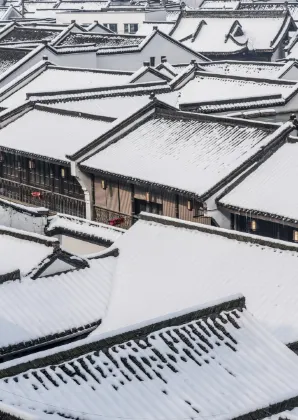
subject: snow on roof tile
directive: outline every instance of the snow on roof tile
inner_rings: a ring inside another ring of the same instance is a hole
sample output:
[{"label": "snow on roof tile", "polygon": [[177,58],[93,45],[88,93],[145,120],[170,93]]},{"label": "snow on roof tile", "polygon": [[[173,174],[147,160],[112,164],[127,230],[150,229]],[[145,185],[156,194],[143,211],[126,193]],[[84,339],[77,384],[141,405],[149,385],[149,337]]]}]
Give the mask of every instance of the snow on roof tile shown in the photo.
[{"label": "snow on roof tile", "polygon": [[4,275],[15,271],[20,270],[21,275],[27,275],[33,268],[37,266],[47,257],[53,254],[55,249],[59,244],[58,240],[39,235],[1,226],[0,229],[0,246],[1,250],[0,259],[0,275]]},{"label": "snow on roof tile", "polygon": [[[182,17],[171,36],[177,40],[183,40],[187,37],[191,38],[182,42],[194,50],[204,54],[210,53],[229,53],[243,50],[245,46],[235,42],[231,37],[227,38],[233,25],[237,21],[241,26],[245,37],[248,41],[247,46],[248,50],[271,50],[273,41],[285,25],[285,16],[268,17],[256,14],[251,16],[243,16],[239,13],[234,16],[224,15],[203,15],[191,13]],[[197,35],[192,40],[192,38],[200,24],[201,28]]]},{"label": "snow on roof tile", "polygon": [[228,10],[233,10],[238,9],[240,2],[239,0],[205,0],[200,4],[200,9],[209,9],[213,10],[215,9],[219,10],[223,9]]},{"label": "snow on roof tile", "polygon": [[[93,88],[108,86],[114,86],[124,84],[128,82],[130,78],[130,75],[114,72],[116,73],[101,71],[103,72],[89,70],[75,69],[59,67],[60,68],[49,67],[44,69],[41,73],[36,73],[35,77],[28,79],[27,84],[23,82],[20,88],[18,90],[18,80],[23,79],[24,75],[23,73],[19,79],[14,79],[10,84],[5,86],[0,92],[0,102],[1,100],[1,96],[6,98],[1,103],[1,107],[7,108],[15,106],[26,100],[27,93],[36,93],[45,92],[62,91]],[[6,91],[11,91],[11,86],[15,86],[14,90],[10,96],[7,96]]]},{"label": "snow on roof tile", "polygon": [[[82,94],[82,99],[77,98],[80,95],[63,95],[63,98],[54,98],[57,102],[51,102],[51,107],[90,114],[114,118],[123,118],[128,115],[133,113],[150,102],[150,95],[152,92],[156,92],[156,98],[170,105],[177,106],[179,92],[169,92],[169,88],[167,87],[160,89],[160,86],[152,86],[147,88],[136,88],[134,87],[120,90],[110,91],[105,91],[95,94]],[[163,90],[168,93],[158,93]]]},{"label": "snow on roof tile", "polygon": [[[274,128],[258,126],[245,126],[231,119],[226,121],[219,119],[199,116],[195,117],[189,114],[159,111],[146,119],[137,127],[116,142],[105,146],[102,150],[83,162],[83,166],[129,178],[164,186],[181,191],[186,191],[201,197],[206,194],[247,160],[251,158],[264,146],[269,144],[272,140],[270,134]],[[122,160],[124,152],[126,159]],[[277,132],[271,136],[276,136]]]},{"label": "snow on roof tile", "polygon": [[236,75],[252,77],[271,77],[273,78],[278,76],[282,69],[286,64],[284,63],[271,63],[236,61],[218,61],[220,62],[203,63],[199,65],[205,69],[211,72],[229,75]]},{"label": "snow on roof tile", "polygon": [[237,102],[237,100],[245,98],[252,98],[256,97],[259,101],[261,96],[276,95],[282,95],[282,99],[287,99],[298,90],[298,86],[297,82],[275,80],[273,79],[263,79],[243,77],[228,77],[224,77],[197,72],[195,77],[180,89],[181,95],[179,104],[185,104],[209,102],[221,100],[228,100],[231,102]]},{"label": "snow on roof tile", "polygon": [[100,10],[103,8],[107,7],[109,3],[109,1],[87,1],[89,0],[83,1],[66,1],[64,0],[59,3],[55,9],[60,10],[92,10],[90,11]]},{"label": "snow on roof tile", "polygon": [[172,324],[168,315],[170,327],[166,324],[143,334],[140,339],[137,334],[127,341],[124,337],[112,337],[115,342],[113,346],[107,341],[95,342],[89,351],[82,349],[80,357],[65,356],[67,361],[48,365],[45,360],[42,368],[36,368],[34,361],[28,366],[30,370],[19,375],[1,379],[2,398],[5,403],[43,419],[74,416],[83,417],[88,420],[98,417],[110,418],[115,417],[155,419],[209,418],[218,417],[225,420],[244,415],[259,409],[264,409],[264,413],[270,413],[269,405],[285,401],[279,408],[281,411],[289,398],[297,396],[298,390],[297,379],[298,369],[296,360],[297,356],[274,338],[243,308],[228,309],[212,313],[212,307],[203,317],[194,313],[186,314],[184,319],[178,318]]},{"label": "snow on roof tile", "polygon": [[57,231],[74,233],[78,236],[90,237],[91,238],[99,241],[100,242],[105,242],[111,244],[123,234],[125,230],[100,223],[93,222],[88,220],[76,217],[63,214],[57,214],[48,219],[48,224],[46,228],[46,234],[52,234]]},{"label": "snow on roof tile", "polygon": [[[9,281],[0,285],[1,302],[0,313],[0,355],[9,354],[11,350],[9,346],[33,345],[33,341],[45,341],[46,337],[54,339],[66,332],[70,335],[75,333],[78,329],[93,325],[98,325],[105,314],[111,290],[111,281],[116,258],[110,255],[108,257],[89,260],[90,267],[59,274],[49,277],[40,278],[33,280],[28,277],[23,278],[19,281]],[[32,258],[36,250],[28,248],[28,253],[21,255],[24,260]],[[15,251],[8,248],[13,255]]]},{"label": "snow on roof tile", "polygon": [[233,189],[221,198],[220,201],[223,205],[229,208],[236,208],[253,213],[255,212],[278,218],[282,221],[291,221],[298,224],[298,200],[296,194],[291,193],[296,187],[296,180],[298,177],[298,169],[296,163],[298,156],[298,143],[286,143],[243,180]]},{"label": "snow on roof tile", "polygon": [[94,44],[98,47],[117,47],[138,46],[144,39],[144,37],[138,36],[126,36],[105,34],[85,33],[70,33],[69,35],[56,45],[63,46],[71,46],[87,44]]},{"label": "snow on roof tile", "polygon": [[4,73],[7,70],[15,64],[29,53],[29,51],[19,50],[16,49],[0,48],[0,74]]},{"label": "snow on roof tile", "polygon": [[[298,328],[297,321],[298,311],[296,300],[298,289],[297,279],[298,259],[298,246],[296,245],[251,235],[163,217],[148,215],[147,220],[139,220],[113,245],[119,249],[119,256],[113,282],[114,286],[108,311],[104,321],[98,332],[102,333],[120,329],[145,320],[163,316],[199,304],[217,299],[240,292],[246,296],[247,306],[256,318],[279,339],[287,344],[298,341]],[[231,264],[231,254],[234,260]],[[129,305],[130,311],[125,310]]]},{"label": "snow on roof tile", "polygon": [[0,35],[0,44],[25,42],[29,41],[36,42],[46,40],[50,41],[57,37],[60,31],[58,30],[53,30],[47,29],[47,30],[39,28],[38,29],[34,28],[15,27],[14,29],[2,37]]},{"label": "snow on roof tile", "polygon": [[[0,130],[0,147],[16,150],[29,154],[66,162],[68,160],[64,155],[74,153],[79,149],[83,147],[93,140],[109,128],[109,122],[70,115],[65,115],[59,114],[59,111],[51,112],[47,109],[32,109]],[[21,138],[18,133],[22,133]],[[40,140],[42,135],[42,141]]]}]

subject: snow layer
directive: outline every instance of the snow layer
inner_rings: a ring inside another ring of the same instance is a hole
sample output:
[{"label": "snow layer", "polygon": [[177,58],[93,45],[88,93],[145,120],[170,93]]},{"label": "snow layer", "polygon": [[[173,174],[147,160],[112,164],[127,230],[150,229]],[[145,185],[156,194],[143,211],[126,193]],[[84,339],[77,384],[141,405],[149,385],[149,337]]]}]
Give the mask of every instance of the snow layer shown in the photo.
[{"label": "snow layer", "polygon": [[[242,38],[248,40],[248,48],[251,50],[262,50],[272,48],[271,43],[275,38],[284,25],[284,16],[278,17],[258,17],[252,16],[251,18],[247,17],[212,17],[208,16],[200,17],[188,17],[182,18],[172,35],[174,39],[181,40],[194,34],[200,23],[202,26],[198,34],[193,41],[191,39],[183,42],[186,45],[196,51],[204,53],[221,52],[232,52],[240,50],[244,47],[239,45],[230,38],[226,39],[226,35],[230,33],[231,28],[236,21],[240,23],[245,36],[240,39],[242,43]],[[207,22],[204,25],[203,21]]]},{"label": "snow layer", "polygon": [[[1,102],[1,107],[9,108],[17,105],[25,100],[26,100],[26,93],[36,93],[43,92],[45,93],[55,91],[63,91],[80,89],[97,88],[107,86],[112,86],[124,84],[129,80],[130,76],[126,75],[107,73],[103,73],[88,71],[81,71],[62,69],[48,68],[24,86],[17,90]],[[9,85],[14,85],[16,81],[14,81]],[[7,87],[5,86],[4,93]]]},{"label": "snow layer", "polygon": [[298,144],[286,143],[258,168],[231,191],[220,200],[223,204],[249,210],[255,210],[266,213],[279,216],[284,220],[293,219],[298,223],[298,197],[294,193],[296,186],[296,181],[298,177],[298,168],[296,163],[298,158]]},{"label": "snow layer", "polygon": [[[93,115],[106,116],[114,118],[123,118],[132,114],[149,103],[151,100],[147,91],[145,91],[143,95],[136,95],[132,90],[131,95],[123,96],[118,96],[98,98],[77,100],[65,102],[60,102],[50,105],[62,109],[88,113]],[[178,103],[179,92],[172,92],[170,93],[160,94],[156,95],[156,98],[172,106],[176,106]]]},{"label": "snow layer", "polygon": [[100,240],[108,241],[113,243],[117,239],[126,231],[119,228],[113,227],[100,223],[92,222],[88,220],[76,217],[63,214],[57,214],[49,219],[49,223],[47,227],[47,231],[49,232],[58,228],[75,233],[79,236],[80,234],[84,234],[97,239]]},{"label": "snow layer", "polygon": [[206,75],[198,75],[181,88],[181,93],[180,104],[207,102],[222,100],[236,101],[243,98],[260,98],[261,96],[276,95],[280,94],[285,99],[289,97],[294,91],[298,89],[298,84],[294,82],[280,83],[282,82],[271,79],[265,81],[256,79],[254,80],[248,80],[243,77],[242,79],[230,78],[214,77]]},{"label": "snow layer", "polygon": [[274,338],[246,311],[223,311],[215,318],[207,317],[173,327],[166,327],[149,335],[141,340],[134,340],[99,351],[93,352],[59,365],[46,366],[41,369],[28,370],[25,374],[0,380],[1,396],[6,404],[10,404],[44,419],[56,417],[59,412],[64,417],[79,416],[87,420],[100,417],[106,419],[119,417],[127,419],[144,419],[157,420],[194,418],[198,419],[215,418],[225,420],[237,417],[292,397],[296,397],[298,393],[297,377],[298,373],[297,356]]},{"label": "snow layer", "polygon": [[231,122],[224,123],[220,120],[192,119],[180,119],[178,114],[175,118],[157,115],[148,120],[125,136],[83,162],[84,166],[167,186],[201,195],[208,191],[251,157],[272,140],[270,132],[262,127],[254,126],[241,126]]},{"label": "snow layer", "polygon": [[203,65],[203,68],[211,72],[215,73],[219,73],[229,75],[237,75],[249,77],[268,77],[277,78],[282,70],[285,66],[285,64],[269,63],[247,62],[249,63],[235,61],[235,62],[214,62],[208,63]]},{"label": "snow layer", "polygon": [[168,23],[160,22],[162,23],[157,22],[151,23],[144,22],[141,24],[139,26],[138,30],[137,35],[147,36],[151,34],[153,30],[154,27],[158,27],[159,30],[168,35],[173,28],[175,21]]},{"label": "snow layer", "polygon": [[0,309],[0,346],[4,347],[25,341],[38,339],[48,335],[62,333],[68,330],[75,329],[100,320],[105,314],[110,294],[112,275],[116,261],[116,257],[106,257],[106,258],[90,260],[90,267],[44,278],[33,280],[24,277],[21,281],[14,281],[3,283],[0,287],[1,302]]},{"label": "snow layer", "polygon": [[0,145],[5,147],[64,161],[67,161],[66,154],[72,154],[93,140],[109,128],[108,122],[70,116],[33,109],[22,116],[5,127],[1,129],[0,138]]},{"label": "snow layer", "polygon": [[[40,262],[53,253],[53,248],[51,245],[51,241],[53,244],[59,242],[55,239],[44,237],[42,238],[49,243],[49,246],[34,241],[34,236],[29,233],[1,227],[0,238],[0,247],[1,251],[0,256],[0,275],[13,272],[19,268],[22,275],[26,275],[28,273],[35,267],[40,264]],[[24,233],[33,239],[32,240],[23,238],[17,234]],[[15,231],[16,233],[17,237],[13,236]]]},{"label": "snow layer", "polygon": [[[296,251],[277,249],[269,245],[277,242],[268,240],[268,246],[255,244],[251,242],[258,237],[252,235],[238,234],[246,240],[231,239],[217,234],[218,229],[210,228],[208,233],[187,229],[188,225],[196,225],[187,223],[181,228],[140,220],[123,236],[114,244],[120,251],[114,278],[112,294],[108,312],[102,325],[97,332],[101,333],[111,331],[178,311],[182,309],[237,293],[241,293],[246,297],[247,307],[266,328],[285,343],[298,341],[298,311],[296,299],[298,291],[297,275],[298,263],[298,246]],[[286,244],[280,240],[280,246]]]}]

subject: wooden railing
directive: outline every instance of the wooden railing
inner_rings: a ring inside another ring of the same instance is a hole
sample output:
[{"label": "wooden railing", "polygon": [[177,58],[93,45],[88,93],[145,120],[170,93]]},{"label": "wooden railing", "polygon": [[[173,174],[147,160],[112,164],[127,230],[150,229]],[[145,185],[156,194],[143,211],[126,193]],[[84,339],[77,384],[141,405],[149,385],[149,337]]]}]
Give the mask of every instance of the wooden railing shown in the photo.
[{"label": "wooden railing", "polygon": [[94,206],[94,219],[95,221],[119,227],[126,229],[130,228],[138,219],[138,217],[136,216],[132,216],[102,208],[97,206]]},{"label": "wooden railing", "polygon": [[84,200],[81,200],[35,187],[30,186],[13,181],[4,178],[0,178],[0,195],[20,202],[29,204],[40,207],[43,206],[55,212],[64,213],[84,218],[86,215],[86,209]]}]

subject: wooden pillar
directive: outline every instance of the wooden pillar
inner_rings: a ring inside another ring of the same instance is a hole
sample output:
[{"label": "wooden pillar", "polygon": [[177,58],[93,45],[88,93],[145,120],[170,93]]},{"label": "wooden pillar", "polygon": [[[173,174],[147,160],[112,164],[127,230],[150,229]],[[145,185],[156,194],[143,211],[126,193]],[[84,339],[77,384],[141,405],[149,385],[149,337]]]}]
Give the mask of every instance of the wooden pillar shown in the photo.
[{"label": "wooden pillar", "polygon": [[177,193],[175,196],[175,217],[178,218],[179,218],[179,197]]},{"label": "wooden pillar", "polygon": [[131,212],[133,217],[135,214],[135,208],[134,193],[134,186],[135,185],[131,184]]}]

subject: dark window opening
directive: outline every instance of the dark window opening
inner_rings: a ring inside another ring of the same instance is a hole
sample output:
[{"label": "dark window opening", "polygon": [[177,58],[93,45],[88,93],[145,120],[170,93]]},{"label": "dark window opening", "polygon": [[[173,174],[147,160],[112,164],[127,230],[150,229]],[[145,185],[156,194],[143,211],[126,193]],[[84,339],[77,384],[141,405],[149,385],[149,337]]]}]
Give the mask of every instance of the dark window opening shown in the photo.
[{"label": "dark window opening", "polygon": [[138,30],[138,24],[124,24],[124,33],[131,34],[135,34]]},{"label": "dark window opening", "polygon": [[145,200],[135,199],[134,201],[135,213],[136,215],[141,213],[142,212],[147,212],[155,214],[162,215],[162,204],[150,202],[148,202]]}]

